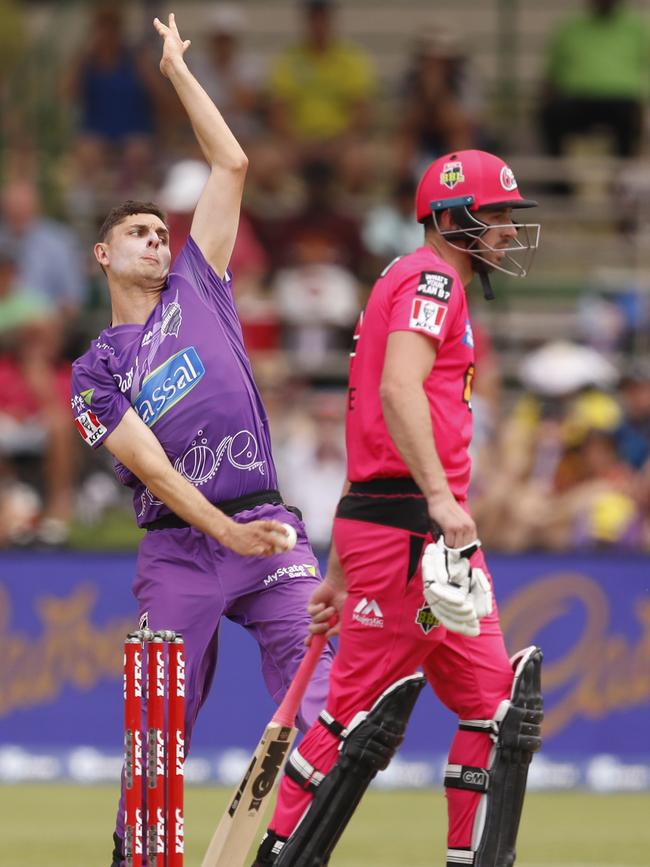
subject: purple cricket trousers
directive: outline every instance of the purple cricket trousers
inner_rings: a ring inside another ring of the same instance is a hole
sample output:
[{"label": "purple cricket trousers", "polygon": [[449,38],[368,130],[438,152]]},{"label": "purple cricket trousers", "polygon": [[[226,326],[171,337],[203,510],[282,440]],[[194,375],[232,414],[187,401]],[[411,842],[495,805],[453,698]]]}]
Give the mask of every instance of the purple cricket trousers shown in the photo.
[{"label": "purple cricket trousers", "polygon": [[[211,687],[217,661],[219,624],[223,615],[244,628],[256,639],[260,649],[263,678],[272,699],[279,705],[305,651],[304,641],[310,621],[306,608],[311,593],[321,580],[318,562],[309,544],[303,522],[283,505],[264,504],[234,516],[234,520],[244,523],[255,519],[273,519],[289,523],[296,529],[298,541],[293,550],[269,557],[242,557],[193,527],[150,531],[140,543],[133,589],[139,608],[139,615],[150,629],[171,629],[182,633],[185,644],[186,673],[185,750],[189,751],[194,723]],[[327,646],[303,699],[298,718],[299,729],[306,731],[315,721],[326,702],[332,650]],[[116,821],[116,834],[123,839],[124,783]],[[267,720],[260,719],[260,731]]]}]

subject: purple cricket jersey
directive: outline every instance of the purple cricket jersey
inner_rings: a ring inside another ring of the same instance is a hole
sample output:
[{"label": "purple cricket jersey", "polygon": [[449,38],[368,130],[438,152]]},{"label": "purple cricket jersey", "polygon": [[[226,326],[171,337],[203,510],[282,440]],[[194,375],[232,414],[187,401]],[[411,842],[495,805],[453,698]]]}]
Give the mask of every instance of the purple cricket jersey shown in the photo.
[{"label": "purple cricket jersey", "polygon": [[[73,365],[71,402],[76,425],[83,439],[94,448],[101,445],[131,406],[153,431],[176,470],[202,491],[208,500],[214,503],[277,488],[277,477],[272,457],[268,421],[243,343],[242,332],[232,296],[231,275],[220,279],[190,236],[176,259],[159,301],[144,325],[130,324],[107,327]],[[138,526],[143,526],[170,512],[127,468],[115,461],[115,470],[120,482],[134,490],[134,505]]]}]

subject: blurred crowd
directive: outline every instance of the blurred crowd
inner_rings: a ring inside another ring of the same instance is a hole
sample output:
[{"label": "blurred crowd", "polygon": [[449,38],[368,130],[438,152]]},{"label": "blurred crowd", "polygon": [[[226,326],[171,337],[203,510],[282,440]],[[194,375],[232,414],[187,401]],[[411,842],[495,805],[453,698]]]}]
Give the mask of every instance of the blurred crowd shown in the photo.
[{"label": "blurred crowd", "polygon": [[[250,165],[241,224],[231,264],[244,334],[270,416],[284,498],[301,506],[315,547],[328,545],[331,519],[345,476],[344,414],[347,353],[356,319],[377,274],[391,259],[422,244],[422,230],[412,215],[415,184],[424,166],[441,153],[472,147],[499,149],[502,144],[466,42],[436,20],[413,33],[400,73],[387,81],[376,58],[342,32],[340,3],[329,0],[294,0],[297,37],[263,63],[253,47],[244,3],[204,3],[200,40],[194,38],[188,62],[245,147]],[[112,479],[107,455],[99,468],[73,430],[68,391],[70,363],[109,319],[108,299],[90,252],[106,210],[125,198],[154,199],[168,212],[172,250],[180,250],[207,173],[181,108],[158,69],[158,45],[147,27],[151,3],[144,3],[141,28],[126,4],[84,4],[84,32],[74,53],[56,59],[55,99],[45,116],[54,141],[45,157],[34,135],[34,114],[20,99],[21,60],[32,50],[24,3],[0,0],[0,431],[0,545],[66,545],[75,526],[99,526],[116,510],[128,510],[128,499]],[[515,372],[502,370],[498,343],[478,317],[473,503],[486,545],[506,550],[614,547],[650,550],[650,367],[633,351],[624,329],[597,346],[598,328],[579,343],[549,344],[522,358]],[[603,136],[611,155],[627,158],[641,155],[650,71],[650,27],[624,0],[583,0],[582,9],[567,15],[548,36],[545,71],[537,99],[538,152],[561,157],[576,134]],[[562,182],[554,192],[570,196],[570,184]],[[557,382],[548,381],[555,364]]]}]

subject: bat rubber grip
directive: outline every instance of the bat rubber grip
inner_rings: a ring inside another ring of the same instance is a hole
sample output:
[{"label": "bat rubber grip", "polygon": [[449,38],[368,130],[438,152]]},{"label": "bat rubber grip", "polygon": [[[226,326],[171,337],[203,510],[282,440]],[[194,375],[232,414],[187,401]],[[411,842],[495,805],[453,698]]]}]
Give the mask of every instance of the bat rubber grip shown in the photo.
[{"label": "bat rubber grip", "polygon": [[319,661],[321,655],[327,642],[326,633],[322,632],[312,636],[312,640],[303,657],[296,673],[281,703],[278,707],[273,717],[274,722],[287,727],[293,727],[298,710],[312,675]]}]

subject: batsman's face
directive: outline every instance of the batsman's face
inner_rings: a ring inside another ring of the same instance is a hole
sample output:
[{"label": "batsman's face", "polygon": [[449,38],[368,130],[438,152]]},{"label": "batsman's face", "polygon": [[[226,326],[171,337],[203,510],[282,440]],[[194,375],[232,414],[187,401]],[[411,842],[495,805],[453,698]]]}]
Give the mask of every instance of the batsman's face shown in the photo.
[{"label": "batsman's face", "polygon": [[157,287],[165,283],[170,266],[171,257],[168,229],[160,218],[152,214],[133,214],[112,228],[105,241],[96,245],[95,254],[98,261],[109,274],[123,281],[131,282],[144,288]]},{"label": "batsman's face", "polygon": [[512,207],[497,211],[491,210],[479,211],[476,216],[491,227],[481,236],[481,253],[484,259],[491,264],[499,265],[505,257],[507,249],[512,248],[514,242],[517,237],[518,230],[512,219]]}]

